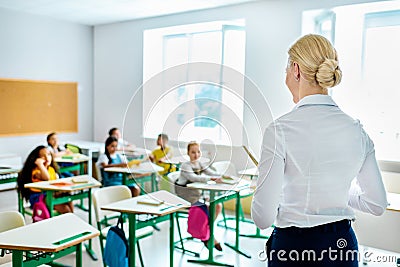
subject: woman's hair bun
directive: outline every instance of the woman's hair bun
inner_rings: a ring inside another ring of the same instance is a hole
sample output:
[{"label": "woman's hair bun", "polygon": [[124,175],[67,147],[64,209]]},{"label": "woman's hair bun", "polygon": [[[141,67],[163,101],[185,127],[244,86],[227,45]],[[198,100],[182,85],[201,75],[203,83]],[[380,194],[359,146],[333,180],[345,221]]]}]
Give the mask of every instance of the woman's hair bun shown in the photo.
[{"label": "woman's hair bun", "polygon": [[334,59],[325,59],[319,66],[317,72],[316,70],[315,78],[316,82],[324,89],[330,88],[335,86],[339,84],[341,80],[342,76],[342,73],[338,65],[338,61]]}]

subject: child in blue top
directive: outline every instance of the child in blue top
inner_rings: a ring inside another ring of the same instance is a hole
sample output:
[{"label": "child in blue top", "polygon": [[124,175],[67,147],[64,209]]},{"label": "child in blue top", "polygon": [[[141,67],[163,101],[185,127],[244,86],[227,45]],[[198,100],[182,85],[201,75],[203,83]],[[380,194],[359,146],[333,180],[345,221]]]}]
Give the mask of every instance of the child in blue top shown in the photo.
[{"label": "child in blue top", "polygon": [[[113,136],[109,136],[106,140],[105,145],[105,153],[100,155],[98,159],[97,163],[96,163],[101,170],[103,181],[103,186],[107,186],[120,185],[122,184],[122,174],[120,173],[105,172],[103,168],[112,167],[127,167],[127,164],[123,160],[120,154],[117,153],[118,142],[117,138]],[[138,196],[140,193],[140,189],[134,185],[129,185],[133,196]]]}]

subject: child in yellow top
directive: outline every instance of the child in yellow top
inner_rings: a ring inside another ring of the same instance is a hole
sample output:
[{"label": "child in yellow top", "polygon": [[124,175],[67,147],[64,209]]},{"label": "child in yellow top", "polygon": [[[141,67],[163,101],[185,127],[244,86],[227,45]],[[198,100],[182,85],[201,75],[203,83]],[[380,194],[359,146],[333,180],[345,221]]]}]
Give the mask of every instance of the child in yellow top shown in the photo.
[{"label": "child in yellow top", "polygon": [[173,172],[177,170],[174,164],[164,162],[168,159],[171,159],[172,155],[172,151],[171,147],[167,146],[169,139],[167,134],[159,134],[157,140],[157,145],[158,147],[154,150],[152,152],[150,156],[149,154],[149,159],[154,163],[164,168],[164,170],[159,172],[160,175],[168,174],[169,172]]},{"label": "child in yellow top", "polygon": [[[52,160],[52,156],[49,150],[44,146],[38,146],[30,153],[27,159],[17,180],[18,184],[18,189],[21,193],[24,198],[30,201],[31,207],[38,201],[41,193],[40,190],[24,188],[25,184],[34,182],[54,180],[58,179],[58,168],[54,161]],[[55,210],[61,213],[73,212],[73,206],[72,201],[68,203],[64,203],[53,206]]]}]

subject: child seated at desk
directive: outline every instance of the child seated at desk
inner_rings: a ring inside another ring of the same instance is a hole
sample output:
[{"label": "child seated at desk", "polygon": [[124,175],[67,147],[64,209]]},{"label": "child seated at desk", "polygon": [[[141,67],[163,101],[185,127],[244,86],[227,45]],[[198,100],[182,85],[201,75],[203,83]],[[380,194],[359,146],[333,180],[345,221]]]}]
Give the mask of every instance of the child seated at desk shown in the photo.
[{"label": "child seated at desk", "polygon": [[[58,168],[52,158],[50,151],[44,146],[38,146],[30,153],[25,163],[17,180],[18,186],[18,191],[20,191],[22,196],[27,200],[29,200],[31,207],[38,201],[41,194],[40,190],[34,189],[25,188],[24,185],[28,183],[54,180],[58,179]],[[60,213],[66,213],[73,212],[73,202],[69,202],[55,205],[54,209]]]},{"label": "child seated at desk", "polygon": [[168,174],[168,173],[176,171],[176,167],[173,164],[165,162],[167,160],[172,158],[172,151],[171,147],[167,145],[169,140],[168,135],[163,133],[158,135],[157,141],[157,145],[158,147],[152,151],[151,155],[149,155],[149,159],[154,163],[164,168],[164,170],[159,172],[160,175]]},{"label": "child seated at desk", "polygon": [[[48,149],[51,153],[53,158],[65,156],[63,155],[69,155],[73,154],[70,150],[65,148],[65,147],[59,145],[59,140],[57,134],[53,132],[49,134],[48,133],[47,138]],[[74,176],[74,174],[70,172],[62,172],[60,177],[70,177]],[[59,165],[60,167],[64,167],[74,165],[71,163],[60,163]]]},{"label": "child seated at desk", "polygon": [[[102,177],[103,181],[102,182],[104,186],[122,185],[122,173],[117,173],[105,172],[103,168],[112,167],[127,167],[127,163],[124,163],[121,155],[117,153],[118,142],[117,138],[113,136],[109,136],[106,140],[105,145],[105,153],[100,155],[96,164],[101,170]],[[140,194],[140,190],[137,186],[133,185],[129,185],[131,191],[133,196],[137,196]]]},{"label": "child seated at desk", "polygon": [[[191,161],[182,163],[181,168],[181,173],[180,177],[176,180],[175,185],[175,191],[177,195],[190,202],[192,205],[200,200],[201,196],[201,191],[195,189],[187,188],[187,184],[194,182],[204,182],[204,183],[209,181],[222,182],[221,175],[211,170],[208,166],[203,163],[199,161],[201,154],[200,145],[196,142],[190,142],[187,147],[187,153]],[[215,218],[217,218],[220,213],[222,209],[222,205],[217,203],[215,213]],[[218,241],[214,240],[214,245],[217,250],[222,251],[222,247]],[[207,241],[204,241],[204,243],[207,248]]]}]

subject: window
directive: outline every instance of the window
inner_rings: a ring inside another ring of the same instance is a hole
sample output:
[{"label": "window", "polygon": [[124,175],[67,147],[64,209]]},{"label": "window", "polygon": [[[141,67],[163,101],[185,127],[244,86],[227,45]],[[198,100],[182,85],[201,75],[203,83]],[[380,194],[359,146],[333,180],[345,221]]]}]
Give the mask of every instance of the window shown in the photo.
[{"label": "window", "polygon": [[324,14],[334,14],[332,28],[334,33],[332,39],[339,54],[340,65],[343,71],[343,79],[340,85],[330,91],[335,100],[343,110],[361,121],[367,131],[375,143],[376,155],[379,160],[400,161],[400,121],[397,116],[400,112],[400,106],[398,102],[400,92],[397,88],[396,78],[400,70],[398,47],[400,47],[400,10],[399,1],[390,1],[338,7],[331,10],[308,11],[304,13],[303,24],[303,33],[314,32],[326,36],[326,31],[321,27],[312,27],[310,21],[314,21],[314,25],[321,24],[321,18],[325,18]]},{"label": "window", "polygon": [[[161,132],[165,132],[173,139],[178,141],[203,140],[209,139],[218,144],[233,144],[240,145],[242,138],[242,127],[237,127],[235,131],[227,130],[233,122],[243,123],[243,94],[244,80],[234,88],[225,88],[227,73],[234,69],[239,76],[244,74],[245,34],[243,19],[236,21],[222,21],[147,30],[144,33],[144,70],[143,103],[144,137],[154,138]],[[154,83],[159,83],[155,87]]]}]

